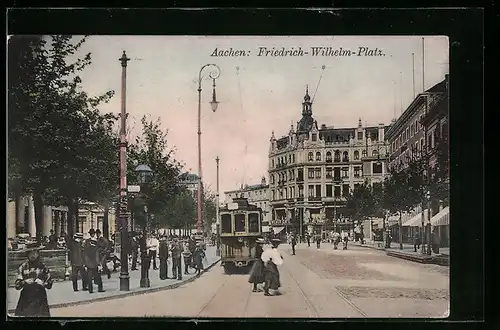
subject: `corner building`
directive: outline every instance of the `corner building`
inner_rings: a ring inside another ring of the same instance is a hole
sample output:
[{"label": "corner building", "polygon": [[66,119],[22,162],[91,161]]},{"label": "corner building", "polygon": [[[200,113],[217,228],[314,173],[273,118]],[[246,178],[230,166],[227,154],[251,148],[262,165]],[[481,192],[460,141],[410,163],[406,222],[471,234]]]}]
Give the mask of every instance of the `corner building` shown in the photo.
[{"label": "corner building", "polygon": [[319,126],[312,116],[312,103],[307,88],[302,105],[302,118],[297,123],[296,128],[292,127],[286,136],[276,138],[273,131],[270,141],[269,156],[269,180],[271,215],[271,227],[284,227],[304,235],[306,231],[310,233],[323,233],[330,230],[353,230],[352,223],[343,217],[343,209],[349,192],[365,182],[371,183],[383,181],[386,174],[386,154],[385,131],[389,128],[383,124],[364,127],[360,118],[356,128],[339,128],[323,125]]}]

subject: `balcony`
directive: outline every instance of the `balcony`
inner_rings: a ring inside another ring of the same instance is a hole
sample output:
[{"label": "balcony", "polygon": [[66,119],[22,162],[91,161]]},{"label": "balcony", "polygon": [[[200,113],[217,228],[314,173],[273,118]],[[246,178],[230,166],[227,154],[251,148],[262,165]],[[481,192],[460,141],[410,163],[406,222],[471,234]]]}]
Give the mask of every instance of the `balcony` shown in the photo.
[{"label": "balcony", "polygon": [[296,182],[303,182],[304,181],[303,177],[298,177],[296,180]]},{"label": "balcony", "polygon": [[297,202],[303,202],[304,201],[304,197],[302,196],[303,197],[298,197],[297,200]]},{"label": "balcony", "polygon": [[317,201],[321,201],[323,199],[320,197],[310,197],[309,196],[308,201],[317,202]]}]

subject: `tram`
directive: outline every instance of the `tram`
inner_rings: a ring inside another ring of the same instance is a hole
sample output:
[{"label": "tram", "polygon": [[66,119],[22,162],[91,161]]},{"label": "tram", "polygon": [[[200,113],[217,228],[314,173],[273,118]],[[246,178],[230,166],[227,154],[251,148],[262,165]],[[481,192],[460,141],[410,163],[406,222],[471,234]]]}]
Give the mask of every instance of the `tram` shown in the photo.
[{"label": "tram", "polygon": [[256,239],[262,236],[262,209],[253,204],[249,204],[246,198],[233,199],[233,203],[228,204],[220,210],[220,240],[221,264],[224,268],[224,273],[229,274],[238,269],[248,271],[255,260],[255,255]]}]

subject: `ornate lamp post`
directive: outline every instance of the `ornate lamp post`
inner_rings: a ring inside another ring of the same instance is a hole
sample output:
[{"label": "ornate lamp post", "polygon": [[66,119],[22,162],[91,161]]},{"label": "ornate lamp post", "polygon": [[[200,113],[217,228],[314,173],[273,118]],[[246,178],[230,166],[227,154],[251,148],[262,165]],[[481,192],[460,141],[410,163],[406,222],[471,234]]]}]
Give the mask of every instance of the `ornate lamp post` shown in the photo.
[{"label": "ornate lamp post", "polygon": [[128,201],[127,203],[126,160],[127,145],[126,136],[126,71],[127,63],[130,59],[126,55],[125,50],[119,60],[122,67],[121,88],[121,110],[120,115],[121,117],[120,138],[120,195],[119,224],[121,244],[120,255],[121,262],[120,281],[120,291],[130,291],[130,279],[128,269],[128,253],[125,244],[128,238]]},{"label": "ornate lamp post", "polygon": [[[149,272],[149,257],[147,253],[147,249],[145,247],[146,234],[146,230],[144,230],[144,235],[140,243],[141,247],[141,272],[140,287],[150,287]],[[140,164],[134,169],[137,174],[137,180],[140,186],[143,186],[150,182],[153,172],[150,167],[146,165]],[[144,211],[146,219],[145,218],[146,223],[144,227],[147,230],[148,218],[148,210],[147,205],[144,205]]]},{"label": "ornate lamp post", "polygon": [[217,177],[216,186],[216,233],[217,237],[216,244],[216,256],[220,256],[220,223],[219,206],[220,202],[219,201],[219,162],[220,160],[218,156],[217,156],[215,160],[216,160],[216,166],[217,172],[216,179]]},{"label": "ornate lamp post", "polygon": [[341,183],[341,179],[337,177],[334,177],[332,182],[333,184],[333,199],[334,205],[333,203],[334,209],[334,213],[333,217],[334,225],[334,231],[336,230],[337,224],[337,214],[336,210],[337,206],[336,200],[337,202],[337,197],[335,194],[335,185],[337,185]]},{"label": "ornate lamp post", "polygon": [[199,234],[201,232],[202,222],[201,218],[202,208],[202,191],[203,187],[202,180],[202,174],[201,151],[201,91],[202,93],[201,83],[204,77],[203,75],[203,70],[208,67],[212,67],[213,70],[207,75],[211,78],[213,82],[213,87],[212,100],[210,103],[213,112],[217,111],[218,103],[219,103],[216,98],[215,85],[215,81],[220,75],[220,69],[217,65],[213,64],[207,64],[202,66],[199,72],[198,85],[198,149],[198,180],[197,199],[197,230]]}]

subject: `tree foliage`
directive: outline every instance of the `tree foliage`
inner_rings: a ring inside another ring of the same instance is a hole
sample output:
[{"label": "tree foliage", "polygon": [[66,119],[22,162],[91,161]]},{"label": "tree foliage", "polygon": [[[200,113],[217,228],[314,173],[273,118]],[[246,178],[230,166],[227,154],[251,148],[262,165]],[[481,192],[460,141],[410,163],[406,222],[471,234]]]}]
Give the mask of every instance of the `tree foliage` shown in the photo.
[{"label": "tree foliage", "polygon": [[40,234],[42,222],[41,208],[43,204],[61,203],[70,207],[70,221],[76,222],[75,206],[79,199],[95,200],[110,189],[117,178],[109,175],[109,168],[115,165],[116,138],[112,133],[111,126],[116,119],[112,114],[101,114],[98,109],[99,104],[110,100],[115,92],[109,91],[95,97],[89,95],[81,89],[81,77],[77,74],[91,63],[91,56],[89,52],[81,58],[74,57],[85,41],[85,37],[75,42],[71,36],[54,35],[45,37],[35,36],[15,36],[10,38],[8,49],[9,73],[8,78],[9,146],[9,191],[10,195],[34,194],[37,233]]},{"label": "tree foliage", "polygon": [[344,214],[350,218],[353,221],[360,223],[367,218],[373,215],[376,207],[376,202],[371,191],[371,187],[365,182],[364,184],[359,186],[350,193],[347,197],[345,209]]}]

